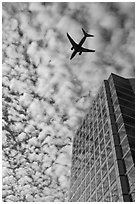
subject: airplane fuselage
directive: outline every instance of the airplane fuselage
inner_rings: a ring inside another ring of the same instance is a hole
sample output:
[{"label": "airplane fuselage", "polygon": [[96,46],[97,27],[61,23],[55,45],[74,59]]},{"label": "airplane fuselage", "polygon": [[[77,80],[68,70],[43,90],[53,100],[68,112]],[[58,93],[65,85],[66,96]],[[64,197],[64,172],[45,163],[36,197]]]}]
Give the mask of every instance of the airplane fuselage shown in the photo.
[{"label": "airplane fuselage", "polygon": [[72,54],[70,59],[72,59],[77,53],[78,51],[79,53],[79,49],[78,48],[82,46],[86,39],[86,36],[84,36],[79,43],[77,49],[74,50]]}]

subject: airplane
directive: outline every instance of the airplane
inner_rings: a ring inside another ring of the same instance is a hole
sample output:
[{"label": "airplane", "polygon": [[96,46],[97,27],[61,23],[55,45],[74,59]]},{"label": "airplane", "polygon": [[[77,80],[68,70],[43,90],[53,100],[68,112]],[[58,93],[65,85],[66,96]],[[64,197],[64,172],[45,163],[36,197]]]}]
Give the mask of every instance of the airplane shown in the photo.
[{"label": "airplane", "polygon": [[74,50],[70,58],[70,61],[79,51],[79,56],[80,54],[81,56],[82,52],[95,52],[95,50],[85,49],[87,48],[82,47],[82,46],[85,41],[87,37],[93,37],[95,36],[87,33],[86,33],[84,29],[82,27],[82,30],[84,34],[84,36],[79,43],[78,45],[71,37],[67,32],[67,36],[72,45],[71,50],[73,50],[74,48]]}]

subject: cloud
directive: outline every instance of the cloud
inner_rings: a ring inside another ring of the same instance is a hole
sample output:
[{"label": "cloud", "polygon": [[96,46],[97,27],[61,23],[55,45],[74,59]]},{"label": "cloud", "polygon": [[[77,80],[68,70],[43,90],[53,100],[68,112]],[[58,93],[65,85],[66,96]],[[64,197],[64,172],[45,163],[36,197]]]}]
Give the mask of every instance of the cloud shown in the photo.
[{"label": "cloud", "polygon": [[[69,2],[17,3],[3,2],[3,76],[2,80],[3,84],[3,170],[3,201],[24,202],[61,202],[68,201],[69,183],[72,151],[72,143],[75,131],[80,124],[80,122],[87,112],[93,98],[96,94],[98,89],[101,85],[103,80],[108,78],[111,72],[127,77],[134,77],[135,57],[135,3],[111,2],[100,3],[82,2]],[[79,42],[83,36],[82,27],[89,33],[94,34],[95,38],[87,38],[83,46],[87,48],[95,49],[96,53],[84,53],[80,56],[76,55],[74,59],[70,61],[71,50],[71,46],[66,34],[68,32],[76,42]],[[14,186],[15,190],[11,187]]]}]

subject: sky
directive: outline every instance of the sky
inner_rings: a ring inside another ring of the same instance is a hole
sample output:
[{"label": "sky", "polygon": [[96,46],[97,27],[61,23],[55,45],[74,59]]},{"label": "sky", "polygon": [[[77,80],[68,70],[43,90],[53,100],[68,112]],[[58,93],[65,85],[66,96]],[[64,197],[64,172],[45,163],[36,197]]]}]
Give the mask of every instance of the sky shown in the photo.
[{"label": "sky", "polygon": [[[93,98],[96,94],[104,79],[108,79],[111,73],[115,73],[124,77],[134,77],[135,73],[135,4],[130,2],[125,3],[116,2],[96,3],[88,2],[73,2],[21,3],[3,2],[2,13],[2,61],[3,65],[2,72],[2,97],[3,129],[2,133],[3,157],[3,201],[8,202],[68,202],[69,186],[71,170],[72,144],[75,133],[82,119],[88,111]],[[67,37],[67,32],[78,44],[83,36],[82,27],[89,33],[94,35],[94,38],[87,38],[83,46],[90,49],[95,49],[96,53],[82,53],[82,55],[77,54],[71,61],[70,58],[72,52],[70,43]]]}]

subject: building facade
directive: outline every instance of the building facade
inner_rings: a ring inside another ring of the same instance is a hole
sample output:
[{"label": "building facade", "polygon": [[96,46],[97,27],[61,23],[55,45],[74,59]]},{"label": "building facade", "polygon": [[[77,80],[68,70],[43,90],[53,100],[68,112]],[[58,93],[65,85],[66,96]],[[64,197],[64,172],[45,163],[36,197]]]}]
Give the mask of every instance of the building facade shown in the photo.
[{"label": "building facade", "polygon": [[135,201],[135,96],[134,79],[128,79],[112,74],[111,74],[108,80],[104,80],[103,84],[98,93],[93,101],[88,113],[77,131],[73,141],[72,160],[71,174],[70,191],[70,195],[69,202],[124,202],[128,201],[130,202]]}]

